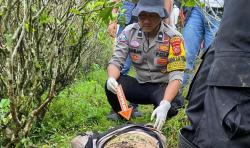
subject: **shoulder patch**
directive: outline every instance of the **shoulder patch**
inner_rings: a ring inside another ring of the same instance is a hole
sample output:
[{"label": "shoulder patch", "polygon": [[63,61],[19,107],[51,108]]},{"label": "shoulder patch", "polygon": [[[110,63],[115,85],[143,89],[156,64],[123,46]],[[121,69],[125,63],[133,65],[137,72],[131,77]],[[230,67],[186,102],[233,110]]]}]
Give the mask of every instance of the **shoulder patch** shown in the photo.
[{"label": "shoulder patch", "polygon": [[125,33],[123,31],[117,38],[117,42],[121,42],[126,43],[128,42],[128,39]]},{"label": "shoulder patch", "polygon": [[185,70],[186,65],[186,61],[185,54],[184,46],[182,38],[178,36],[175,36],[170,39],[170,44],[169,53],[168,57],[169,61],[167,68],[167,72],[175,71],[180,70]]},{"label": "shoulder patch", "polygon": [[116,44],[123,43],[127,45],[128,45],[128,36],[126,32],[128,31],[124,30],[123,30],[121,34],[116,38]]}]

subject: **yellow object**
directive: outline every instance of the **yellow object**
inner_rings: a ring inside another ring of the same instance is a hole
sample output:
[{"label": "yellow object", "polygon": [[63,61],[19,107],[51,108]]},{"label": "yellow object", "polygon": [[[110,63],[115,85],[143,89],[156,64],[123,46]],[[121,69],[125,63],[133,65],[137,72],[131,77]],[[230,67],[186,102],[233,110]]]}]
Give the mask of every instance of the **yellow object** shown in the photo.
[{"label": "yellow object", "polygon": [[186,64],[185,52],[184,48],[183,41],[180,37],[176,36],[175,36],[170,39],[170,45],[168,59],[167,72],[175,71],[180,70],[185,70]]}]

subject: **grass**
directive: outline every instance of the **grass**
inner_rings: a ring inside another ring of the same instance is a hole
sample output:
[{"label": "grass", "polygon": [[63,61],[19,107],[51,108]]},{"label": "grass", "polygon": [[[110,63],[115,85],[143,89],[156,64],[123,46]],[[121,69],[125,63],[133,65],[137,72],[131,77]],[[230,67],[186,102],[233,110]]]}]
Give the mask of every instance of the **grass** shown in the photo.
[{"label": "grass", "polygon": [[[80,79],[62,92],[58,96],[51,104],[45,117],[40,127],[35,127],[31,136],[31,139],[35,146],[47,148],[48,147],[69,147],[70,141],[73,137],[80,133],[88,131],[93,131],[104,132],[113,127],[127,123],[123,121],[110,121],[106,119],[106,115],[109,113],[110,107],[107,101],[104,90],[104,84],[106,80],[107,76],[106,71],[101,69],[102,68],[97,68],[92,72],[85,76],[84,79]],[[177,116],[167,121],[162,131],[167,138],[168,143],[168,147],[173,148],[177,147],[178,136],[178,132],[180,128],[188,124],[184,111],[182,108]],[[131,120],[131,122],[136,123],[147,123],[151,122],[150,117],[153,110],[153,106],[149,105],[140,105],[139,110],[143,113],[143,117],[136,118]],[[134,75],[133,71],[129,75]]]}]

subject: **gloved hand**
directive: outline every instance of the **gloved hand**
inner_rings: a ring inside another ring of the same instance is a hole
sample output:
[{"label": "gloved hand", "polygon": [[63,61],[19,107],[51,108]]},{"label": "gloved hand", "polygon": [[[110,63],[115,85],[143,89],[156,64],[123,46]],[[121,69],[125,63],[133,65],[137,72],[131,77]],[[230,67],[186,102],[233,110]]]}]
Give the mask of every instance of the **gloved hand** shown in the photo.
[{"label": "gloved hand", "polygon": [[180,13],[180,9],[175,5],[174,5],[172,13],[173,13],[174,20],[173,21],[173,22],[175,26],[178,22],[179,15]]},{"label": "gloved hand", "polygon": [[166,100],[162,100],[160,103],[160,104],[153,112],[151,116],[151,120],[153,120],[156,114],[156,120],[154,126],[154,128],[157,128],[157,130],[161,130],[162,127],[165,122],[167,115],[168,112],[171,106],[170,102]]},{"label": "gloved hand", "polygon": [[117,89],[118,85],[118,82],[114,79],[116,78],[110,77],[109,77],[107,81],[107,89],[109,90],[115,94],[116,94]]},{"label": "gloved hand", "polygon": [[173,7],[173,9],[171,13],[169,18],[170,18],[169,24],[175,29],[176,29],[176,24],[177,26],[179,16],[180,10],[175,4]]}]

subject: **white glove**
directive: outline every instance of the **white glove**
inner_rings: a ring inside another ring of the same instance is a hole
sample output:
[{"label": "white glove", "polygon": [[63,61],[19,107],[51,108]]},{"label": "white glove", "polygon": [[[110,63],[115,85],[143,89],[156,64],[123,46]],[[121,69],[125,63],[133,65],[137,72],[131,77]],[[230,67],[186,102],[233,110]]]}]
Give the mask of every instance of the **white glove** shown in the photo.
[{"label": "white glove", "polygon": [[162,100],[160,103],[160,104],[153,112],[151,116],[151,120],[153,120],[156,114],[156,120],[154,126],[154,128],[157,128],[157,130],[161,130],[162,127],[165,122],[167,115],[168,112],[171,106],[170,102],[166,100]]},{"label": "white glove", "polygon": [[173,12],[172,12],[174,16],[174,24],[175,26],[178,22],[179,15],[180,13],[180,9],[175,5],[174,4]]},{"label": "white glove", "polygon": [[176,28],[176,24],[178,23],[178,19],[180,11],[180,10],[175,4],[174,6],[169,18],[170,18],[170,24],[175,30]]},{"label": "white glove", "polygon": [[115,94],[116,94],[118,85],[118,82],[114,79],[116,78],[110,77],[109,77],[107,81],[107,89],[109,90]]}]

